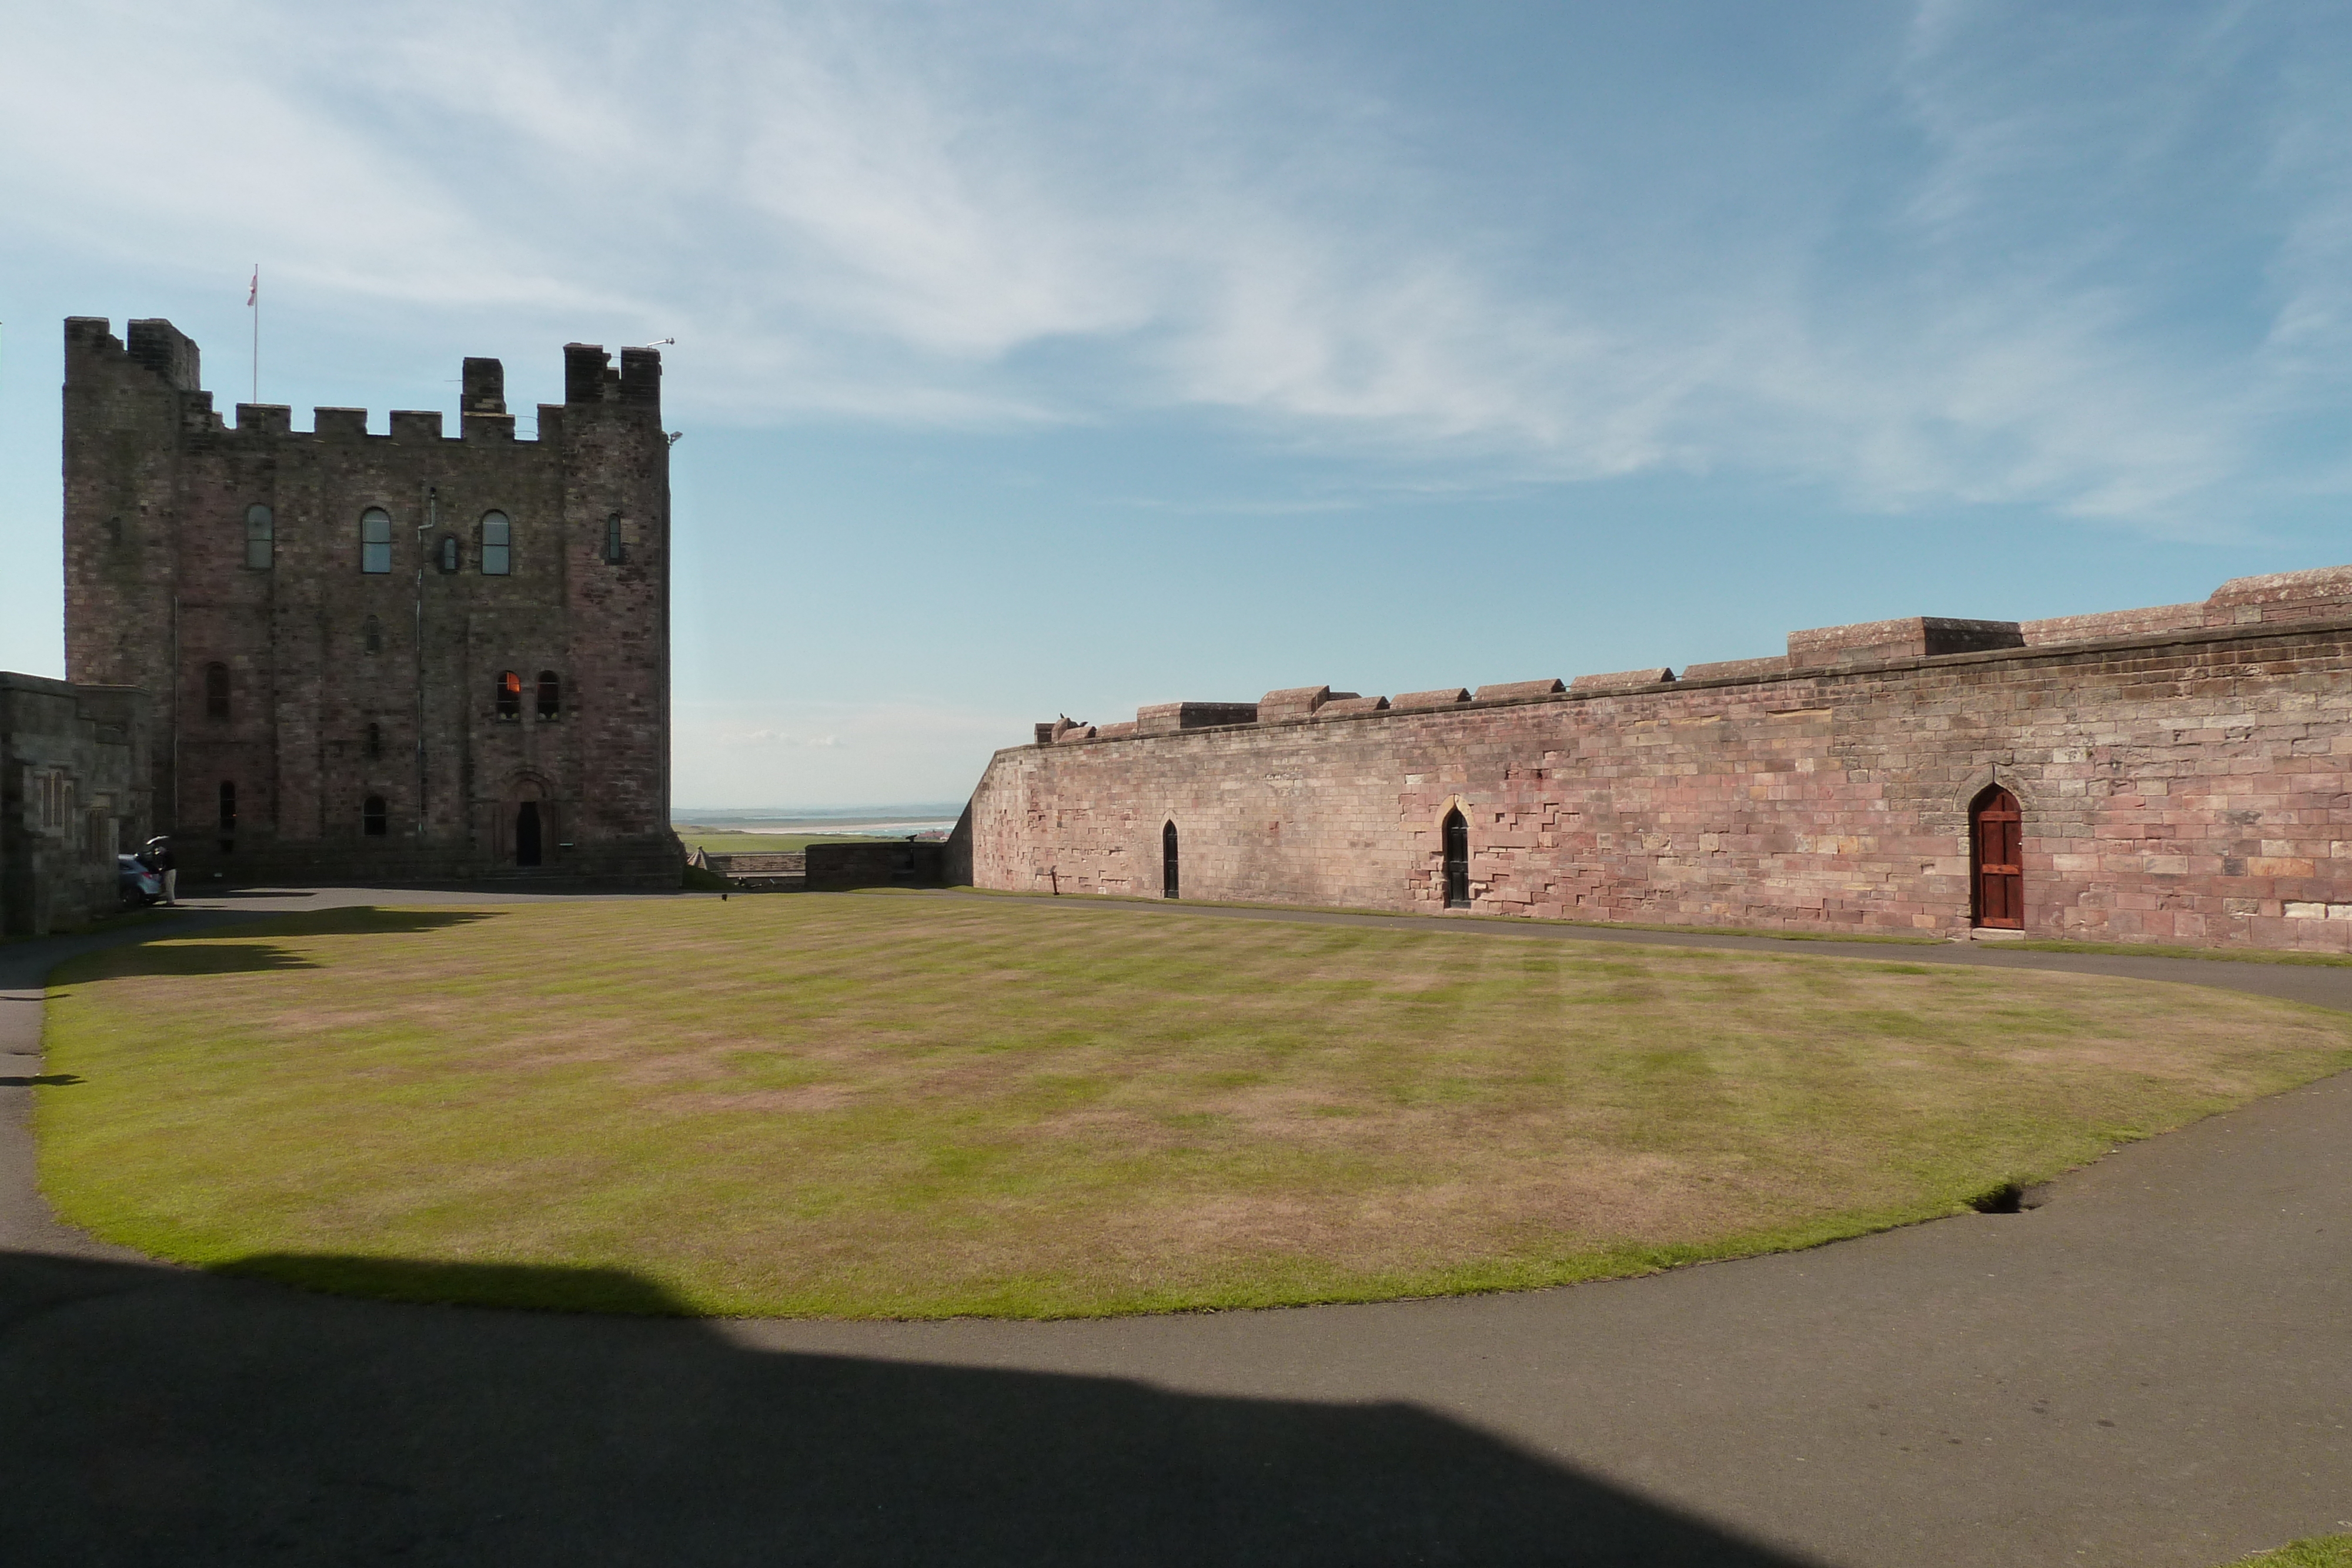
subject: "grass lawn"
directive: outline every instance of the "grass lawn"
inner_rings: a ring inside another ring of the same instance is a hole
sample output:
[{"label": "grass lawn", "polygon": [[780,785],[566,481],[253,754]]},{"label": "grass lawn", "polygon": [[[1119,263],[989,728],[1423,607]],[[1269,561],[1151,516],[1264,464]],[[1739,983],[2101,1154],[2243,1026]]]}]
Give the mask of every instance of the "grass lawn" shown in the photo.
[{"label": "grass lawn", "polygon": [[62,968],[51,991],[47,1071],[80,1080],[36,1092],[42,1184],[68,1219],[156,1256],[348,1288],[399,1291],[394,1261],[459,1264],[436,1290],[474,1299],[643,1309],[649,1293],[549,1287],[545,1268],[625,1273],[685,1312],[851,1316],[1055,1315],[1344,1300],[1534,1286],[1824,1240],[1949,1212],[2002,1182],[2042,1179],[2129,1139],[2352,1065],[2352,1016],[2193,987],[1877,961],[1188,918],[1079,905],[873,894],[327,912],[91,955]]},{"label": "grass lawn", "polygon": [[2305,1539],[2272,1552],[2239,1560],[2238,1568],[2352,1568],[2352,1535],[2332,1535]]}]

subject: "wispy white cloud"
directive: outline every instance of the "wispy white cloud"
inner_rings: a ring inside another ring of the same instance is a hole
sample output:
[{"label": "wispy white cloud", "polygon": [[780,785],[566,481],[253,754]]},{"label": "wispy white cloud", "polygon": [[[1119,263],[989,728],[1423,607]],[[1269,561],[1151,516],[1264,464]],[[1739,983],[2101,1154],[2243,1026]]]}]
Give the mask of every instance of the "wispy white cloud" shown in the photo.
[{"label": "wispy white cloud", "polygon": [[[1759,110],[1665,101],[1655,123],[1545,125],[1559,140],[1489,181],[1447,137],[1442,111],[1347,77],[1245,11],[1203,0],[1135,12],[1083,4],[845,5],[812,4],[686,8],[396,5],[356,13],[301,7],[16,6],[0,117],[0,201],[56,244],[127,258],[255,250],[310,290],[385,305],[497,311],[680,341],[673,395],[713,418],[809,413],[957,423],[1107,419],[1137,408],[1200,405],[1245,415],[1270,439],[1357,447],[1380,460],[1570,479],[1670,467],[1753,470],[1831,486],[1868,507],[2008,502],[2175,532],[2223,526],[2263,486],[2343,484],[2339,464],[2280,460],[2274,428],[2344,397],[2352,332],[2352,161],[2342,36],[2294,8],[2240,5],[2165,13],[1924,3],[1876,82],[1775,114],[1813,117],[1762,179],[1735,154]],[[2215,245],[2180,184],[2252,189]],[[1523,202],[1542,181],[1574,176],[1578,200]],[[1669,119],[1698,156],[1666,149]]]}]

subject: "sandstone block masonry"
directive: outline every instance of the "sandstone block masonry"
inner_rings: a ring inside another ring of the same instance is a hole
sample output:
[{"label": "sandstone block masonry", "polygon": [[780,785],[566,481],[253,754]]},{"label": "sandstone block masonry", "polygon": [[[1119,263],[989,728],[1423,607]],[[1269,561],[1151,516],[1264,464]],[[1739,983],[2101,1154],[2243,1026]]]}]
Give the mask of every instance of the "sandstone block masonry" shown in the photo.
[{"label": "sandstone block masonry", "polygon": [[289,408],[241,403],[226,424],[200,384],[198,347],[165,320],[132,320],[123,341],[100,319],[65,323],[64,438],[67,664],[71,681],[143,688],[153,703],[151,786],[158,821],[175,836],[184,876],[305,880],[572,876],[675,885],[681,852],[668,825],[668,443],[660,425],[660,356],[648,350],[565,347],[565,402],[538,409],[536,439],[518,440],[497,360],[466,360],[458,434],[446,434],[439,412],[394,411],[387,434],[369,434],[363,409],[318,408],[311,431],[293,430]]},{"label": "sandstone block masonry", "polygon": [[0,936],[38,936],[105,915],[118,908],[117,854],[135,851],[143,841],[150,815],[147,703],[143,693],[129,688],[87,686],[0,671]]},{"label": "sandstone block masonry", "polygon": [[1041,725],[1036,744],[995,754],[950,844],[950,879],[998,889],[1346,905],[1395,910],[1838,932],[1963,935],[1984,926],[2086,940],[2352,952],[2352,567],[2234,580],[2200,603],[2023,623],[1916,618],[1791,633],[1785,655],[1707,665],[1412,693],[1386,705],[1316,686],[1274,692],[1246,718],[1224,704],[1160,705],[1148,726]]}]

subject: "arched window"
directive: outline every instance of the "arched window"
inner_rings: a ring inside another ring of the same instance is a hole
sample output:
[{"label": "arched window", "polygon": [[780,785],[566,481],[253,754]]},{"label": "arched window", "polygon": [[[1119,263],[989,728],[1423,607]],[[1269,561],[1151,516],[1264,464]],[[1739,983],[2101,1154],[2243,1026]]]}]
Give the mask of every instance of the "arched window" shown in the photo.
[{"label": "arched window", "polygon": [[367,574],[387,574],[392,569],[392,518],[387,511],[380,507],[370,507],[363,512],[361,520],[362,571]]},{"label": "arched window", "polygon": [[1981,927],[2021,930],[2024,924],[2021,865],[2021,812],[2015,796],[1996,784],[1982,790],[1971,806],[1971,852],[1974,888],[1974,924]]},{"label": "arched window", "polygon": [[444,535],[440,540],[436,550],[438,570],[445,574],[454,574],[459,570],[461,562],[461,550],[458,539],[453,535]]},{"label": "arched window", "polygon": [[387,834],[387,803],[383,796],[370,795],[363,800],[362,818],[363,835],[373,837],[382,837]]},{"label": "arched window", "polygon": [[218,825],[220,833],[227,834],[235,831],[237,821],[237,790],[234,781],[223,780],[218,787]]},{"label": "arched window", "polygon": [[519,721],[521,710],[522,682],[517,672],[508,671],[498,675],[495,692],[496,716],[501,721]]},{"label": "arched window", "polygon": [[382,726],[376,722],[371,722],[366,726],[365,737],[365,756],[371,759],[382,758]]},{"label": "arched window", "polygon": [[493,510],[486,514],[481,521],[479,569],[483,575],[509,575],[511,571],[511,527],[509,519],[504,512]]},{"label": "arched window", "polygon": [[560,717],[562,708],[560,678],[554,671],[543,670],[537,675],[536,691],[536,711],[538,719],[552,722]]},{"label": "arched window", "polygon": [[1468,908],[1470,904],[1469,880],[1469,853],[1467,822],[1459,808],[1449,810],[1443,823],[1443,853],[1444,882],[1444,906],[1451,908]]},{"label": "arched window", "polygon": [[1162,840],[1163,878],[1163,897],[1171,899],[1178,898],[1180,886],[1179,869],[1179,831],[1171,820],[1163,826]]},{"label": "arched window", "polygon": [[274,548],[274,515],[268,505],[254,504],[246,512],[246,564],[248,569],[266,570],[272,566]]},{"label": "arched window", "polygon": [[213,661],[205,665],[204,674],[205,716],[208,719],[225,721],[231,717],[230,673],[226,664]]},{"label": "arched window", "polygon": [[363,643],[365,653],[372,654],[381,653],[383,644],[382,627],[377,617],[371,615],[365,620]]},{"label": "arched window", "polygon": [[609,563],[623,563],[626,558],[622,519],[617,512],[607,517],[604,559]]}]

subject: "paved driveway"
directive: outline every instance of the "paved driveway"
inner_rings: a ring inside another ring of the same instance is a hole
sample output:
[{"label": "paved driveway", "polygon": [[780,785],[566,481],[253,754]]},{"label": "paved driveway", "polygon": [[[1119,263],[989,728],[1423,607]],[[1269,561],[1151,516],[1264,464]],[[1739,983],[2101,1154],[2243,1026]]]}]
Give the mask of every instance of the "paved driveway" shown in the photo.
[{"label": "paved driveway", "polygon": [[[2327,1081],[2124,1151],[2061,1182],[2047,1207],[2013,1217],[1971,1216],[1798,1253],[1527,1294],[1363,1306],[1052,1323],[849,1324],[594,1319],[342,1301],[131,1261],[52,1223],[32,1193],[21,1082],[37,1075],[37,976],[73,941],[1,948],[0,1088],[0,1563],[1402,1563],[1769,1565],[2211,1564],[2352,1517],[2352,1076]],[[2352,1009],[2352,970],[1936,948],[1901,958],[2092,969],[2255,990]],[[218,903],[253,910],[451,897],[361,892]],[[1448,922],[1465,939],[1586,940],[1572,932]],[[1269,918],[1269,915],[1139,906],[1137,918]]]}]

